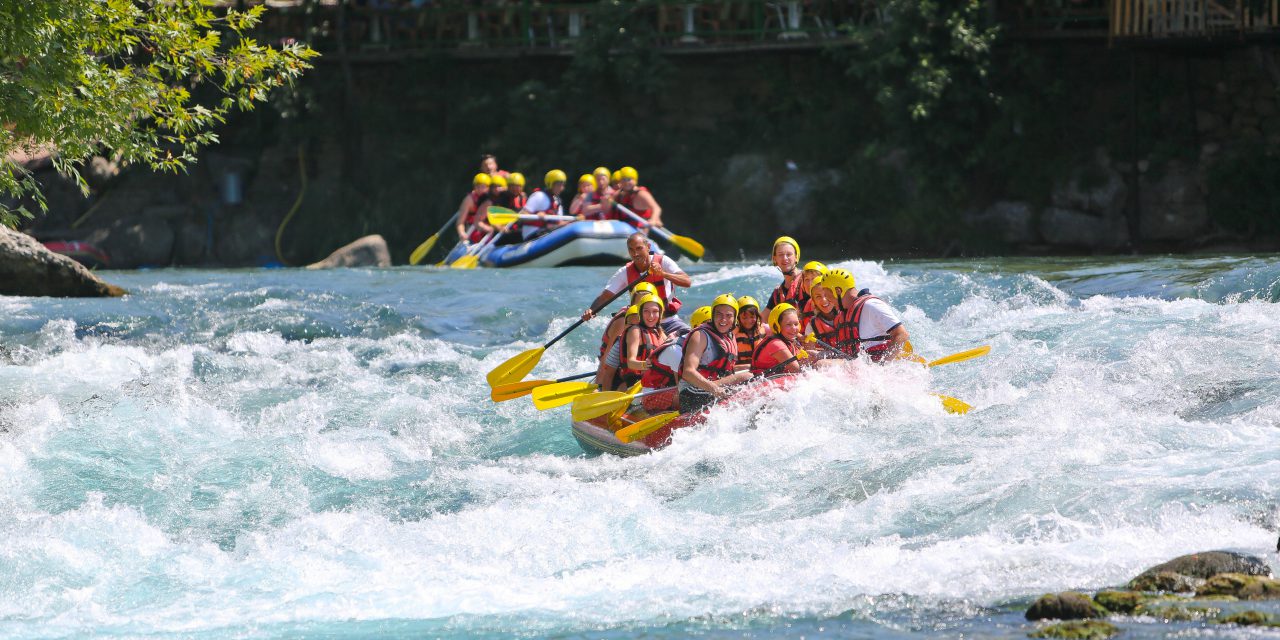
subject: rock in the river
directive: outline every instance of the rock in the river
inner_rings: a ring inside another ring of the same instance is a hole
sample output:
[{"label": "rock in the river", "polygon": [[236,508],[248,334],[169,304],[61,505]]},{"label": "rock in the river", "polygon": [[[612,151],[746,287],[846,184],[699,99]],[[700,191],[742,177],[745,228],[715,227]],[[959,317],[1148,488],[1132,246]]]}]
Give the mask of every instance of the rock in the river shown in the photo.
[{"label": "rock in the river", "polygon": [[1108,622],[1099,620],[1077,620],[1045,626],[1028,635],[1032,638],[1057,638],[1071,640],[1104,640],[1117,634],[1121,631],[1114,625]]},{"label": "rock in the river", "polygon": [[389,252],[385,239],[380,235],[375,234],[360,238],[345,246],[338,249],[323,260],[307,266],[308,269],[326,269],[342,267],[390,267],[391,263]]},{"label": "rock in the river", "polygon": [[1203,583],[1203,579],[1169,571],[1158,571],[1153,573],[1149,570],[1130,581],[1127,585],[1129,589],[1137,591],[1157,591],[1181,593],[1195,591],[1198,586]]},{"label": "rock in the river", "polygon": [[1153,595],[1136,591],[1119,591],[1110,590],[1098,592],[1094,597],[1096,603],[1112,613],[1130,614],[1140,607],[1155,600],[1176,599],[1182,599],[1175,596],[1163,596]]},{"label": "rock in the river", "polygon": [[98,297],[119,296],[125,293],[121,288],[107,284],[72,259],[51,252],[30,236],[0,226],[0,295],[76,297]]},{"label": "rock in the river", "polygon": [[[1130,582],[1129,589],[1144,591],[1192,591],[1203,581],[1219,574],[1236,573],[1257,576],[1271,576],[1271,570],[1268,564],[1259,558],[1229,551],[1210,551],[1181,556],[1161,564],[1149,568]],[[1187,581],[1178,582],[1178,578],[1169,576],[1157,577],[1163,573],[1195,579],[1189,588],[1171,588],[1171,584],[1177,581],[1177,586],[1185,585]]]},{"label": "rock in the river", "polygon": [[1086,595],[1075,592],[1064,592],[1057,594],[1046,594],[1033,603],[1026,613],[1026,619],[1031,620],[1052,619],[1069,620],[1105,617],[1109,613]]},{"label": "rock in the river", "polygon": [[1238,573],[1226,573],[1213,576],[1197,590],[1197,596],[1233,596],[1242,600],[1263,600],[1280,599],[1280,582],[1268,577]]},{"label": "rock in the river", "polygon": [[1280,627],[1280,622],[1274,621],[1272,617],[1266,613],[1254,610],[1243,610],[1220,618],[1214,621],[1223,624],[1234,624],[1242,626],[1255,626]]},{"label": "rock in the river", "polygon": [[1140,606],[1133,612],[1135,615],[1148,616],[1168,622],[1175,621],[1191,621],[1202,620],[1219,615],[1222,609],[1204,606],[1193,606],[1181,604],[1150,604]]},{"label": "rock in the river", "polygon": [[1123,217],[1106,217],[1073,210],[1058,208],[1047,208],[1041,215],[1040,228],[1041,234],[1045,241],[1053,245],[1082,247],[1097,250],[1115,250],[1124,246],[1129,240],[1127,224]]}]

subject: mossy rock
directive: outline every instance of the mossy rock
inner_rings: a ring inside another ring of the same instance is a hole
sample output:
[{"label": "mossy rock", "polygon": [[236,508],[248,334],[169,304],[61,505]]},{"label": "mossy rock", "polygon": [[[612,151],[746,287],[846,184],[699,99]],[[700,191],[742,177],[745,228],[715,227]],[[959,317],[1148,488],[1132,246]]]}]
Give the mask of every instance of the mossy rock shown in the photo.
[{"label": "mossy rock", "polygon": [[1094,595],[1094,600],[1097,604],[1110,612],[1124,614],[1132,613],[1136,608],[1151,597],[1147,595],[1136,591],[1101,591]]},{"label": "mossy rock", "polygon": [[1221,614],[1221,609],[1201,606],[1189,606],[1177,604],[1157,604],[1153,603],[1148,605],[1141,605],[1134,611],[1134,615],[1150,616],[1167,622],[1176,621],[1194,621],[1207,619]]},{"label": "mossy rock", "polygon": [[1091,618],[1102,618],[1108,616],[1108,611],[1096,603],[1086,595],[1076,592],[1064,592],[1056,594],[1047,594],[1036,600],[1027,611],[1026,616],[1028,620],[1056,619],[1065,620],[1071,620]]},{"label": "mossy rock", "polygon": [[1135,578],[1127,585],[1130,590],[1148,592],[1193,592],[1203,583],[1201,579],[1170,571],[1146,572]]},{"label": "mossy rock", "polygon": [[1258,576],[1268,576],[1272,573],[1267,563],[1259,558],[1235,552],[1218,550],[1185,555],[1147,569],[1139,578],[1149,574],[1155,574],[1164,572],[1183,575],[1192,578],[1206,580],[1216,575],[1234,573]]},{"label": "mossy rock", "polygon": [[1280,627],[1280,622],[1274,621],[1272,617],[1266,613],[1254,610],[1243,610],[1217,619],[1216,622],[1223,624],[1234,624],[1244,626],[1255,626]]},{"label": "mossy rock", "polygon": [[1111,623],[1100,620],[1075,620],[1045,626],[1028,635],[1032,638],[1055,638],[1073,640],[1104,640],[1120,633],[1120,629]]},{"label": "mossy rock", "polygon": [[1233,596],[1242,600],[1259,600],[1280,599],[1280,581],[1265,577],[1235,573],[1214,576],[1197,589],[1197,597],[1220,596]]}]

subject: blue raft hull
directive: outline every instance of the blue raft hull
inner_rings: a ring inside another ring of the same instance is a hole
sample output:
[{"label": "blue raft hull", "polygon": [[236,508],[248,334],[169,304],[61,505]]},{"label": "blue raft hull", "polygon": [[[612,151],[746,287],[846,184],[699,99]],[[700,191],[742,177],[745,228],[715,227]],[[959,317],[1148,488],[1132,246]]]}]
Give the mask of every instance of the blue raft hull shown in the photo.
[{"label": "blue raft hull", "polygon": [[[615,220],[603,221],[583,221],[573,222],[529,241],[517,244],[492,247],[481,258],[481,265],[488,267],[504,268],[511,267],[550,267],[584,265],[621,265],[629,261],[626,245],[626,238],[636,231],[630,224]],[[460,244],[450,252],[444,263],[450,264],[465,253],[466,248]]]}]

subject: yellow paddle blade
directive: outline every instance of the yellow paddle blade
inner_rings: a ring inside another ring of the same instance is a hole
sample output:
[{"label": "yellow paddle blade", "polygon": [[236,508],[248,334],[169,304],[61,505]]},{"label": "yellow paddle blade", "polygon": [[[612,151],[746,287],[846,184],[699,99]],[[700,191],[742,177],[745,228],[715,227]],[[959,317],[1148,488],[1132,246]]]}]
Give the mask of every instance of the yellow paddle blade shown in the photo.
[{"label": "yellow paddle blade", "polygon": [[539,362],[546,348],[540,346],[521,353],[509,359],[491,371],[486,377],[490,387],[514,383],[523,379]]},{"label": "yellow paddle blade", "polygon": [[566,405],[570,403],[579,396],[597,391],[598,385],[588,382],[564,382],[540,386],[532,392],[533,403],[538,410],[545,410]]},{"label": "yellow paddle blade", "polygon": [[933,395],[939,398],[942,402],[944,409],[950,413],[963,415],[969,412],[972,408],[970,405],[958,399],[940,394],[934,393]]},{"label": "yellow paddle blade", "polygon": [[451,264],[451,268],[460,269],[474,269],[478,264],[479,259],[477,255],[465,255],[459,258]]},{"label": "yellow paddle blade", "polygon": [[491,399],[495,402],[502,402],[523,397],[530,394],[533,390],[541,386],[546,385],[555,384],[554,380],[524,380],[518,382],[503,384],[492,387],[491,392]]},{"label": "yellow paddle blade", "polygon": [[974,358],[983,356],[989,353],[991,348],[988,344],[980,347],[957,353],[929,362],[926,366],[933,367],[958,362]]},{"label": "yellow paddle blade", "polygon": [[503,213],[495,212],[493,207],[491,207],[487,217],[490,224],[496,227],[504,227],[517,221],[519,215],[515,213]]},{"label": "yellow paddle blade", "polygon": [[517,215],[517,212],[509,208],[495,205],[490,205],[488,211],[491,213],[496,213],[502,215]]},{"label": "yellow paddle blade", "polygon": [[898,355],[898,359],[907,360],[921,364],[925,364],[927,361],[922,357],[914,353],[914,347],[908,339],[903,345]]},{"label": "yellow paddle blade", "polygon": [[575,421],[590,420],[610,413],[621,407],[628,407],[634,398],[633,394],[615,391],[608,391],[579,396],[573,402],[571,413],[572,417]]},{"label": "yellow paddle blade", "polygon": [[621,442],[628,443],[644,437],[661,428],[681,414],[673,411],[656,415],[637,422],[616,432],[616,436]]},{"label": "yellow paddle blade", "polygon": [[700,260],[703,256],[705,252],[703,245],[697,241],[689,237],[671,234],[670,238],[673,244],[674,244],[685,253],[695,260]]},{"label": "yellow paddle blade", "polygon": [[410,265],[417,265],[422,261],[435,245],[439,235],[438,233],[431,236],[414,250],[410,256],[409,261]]}]

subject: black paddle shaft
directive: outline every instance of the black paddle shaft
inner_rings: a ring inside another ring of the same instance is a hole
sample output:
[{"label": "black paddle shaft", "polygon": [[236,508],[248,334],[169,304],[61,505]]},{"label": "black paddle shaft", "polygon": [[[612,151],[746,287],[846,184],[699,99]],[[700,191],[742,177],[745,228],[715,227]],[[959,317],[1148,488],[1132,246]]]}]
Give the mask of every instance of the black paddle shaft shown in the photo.
[{"label": "black paddle shaft", "polygon": [[596,375],[597,372],[593,371],[586,373],[563,377],[553,381],[557,383],[572,381],[574,380],[587,378]]},{"label": "black paddle shaft", "polygon": [[[843,351],[836,347],[818,338],[814,337],[815,342],[823,347],[836,352],[837,353],[843,353]],[[880,336],[869,338],[862,338],[858,339],[858,342],[879,342],[891,339],[891,336],[886,335],[884,336]]]},{"label": "black paddle shaft", "polygon": [[[648,269],[640,273],[638,277],[629,283],[621,290],[615,293],[606,300],[597,308],[592,308],[593,314],[606,307],[623,294],[631,290],[637,284],[647,277]],[[587,321],[588,320],[581,318],[580,319],[554,338],[544,345],[545,350]]]}]

